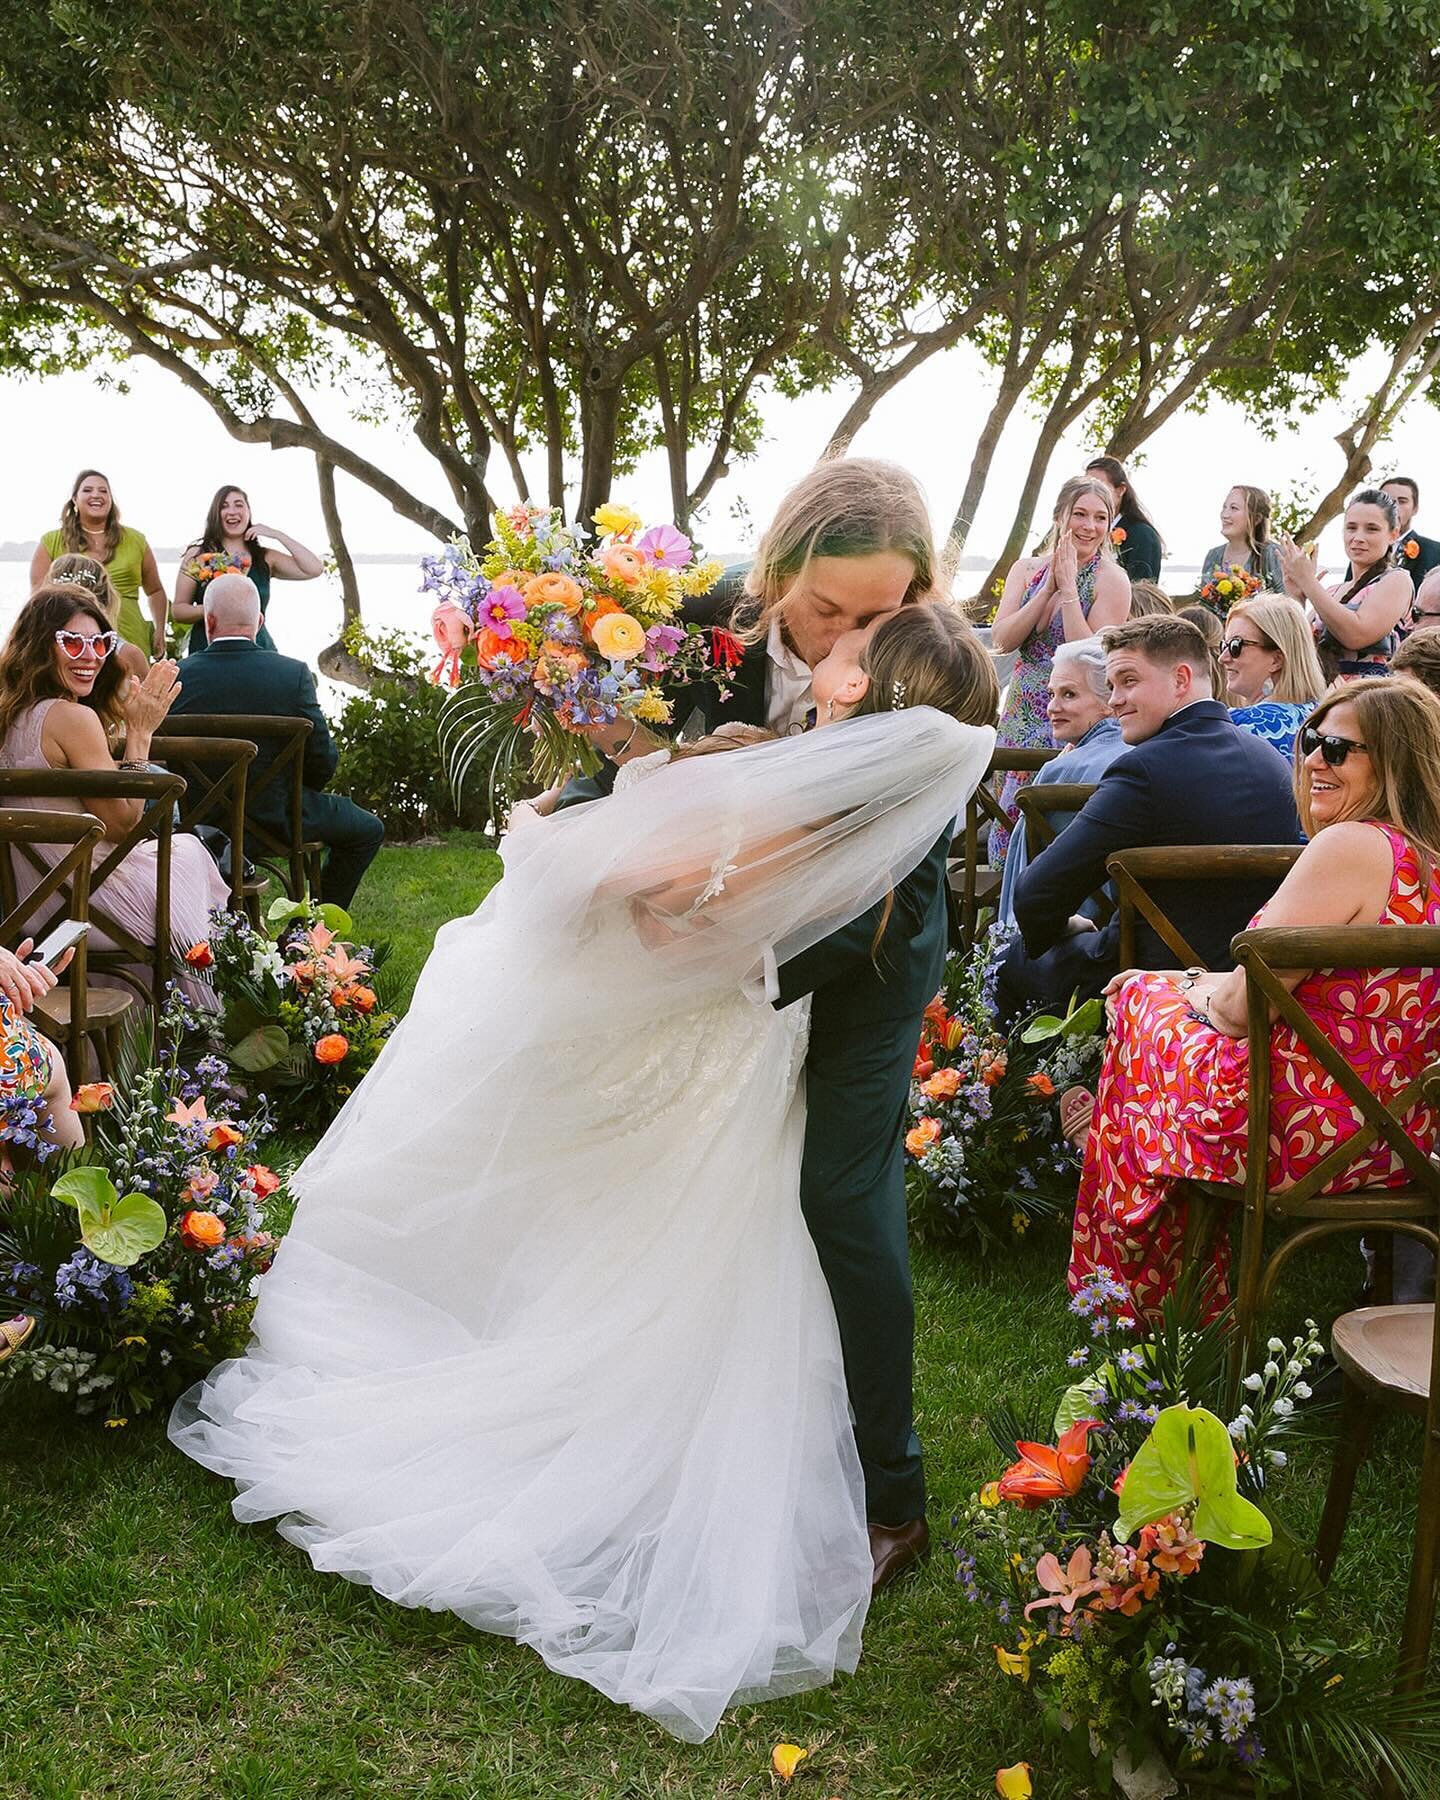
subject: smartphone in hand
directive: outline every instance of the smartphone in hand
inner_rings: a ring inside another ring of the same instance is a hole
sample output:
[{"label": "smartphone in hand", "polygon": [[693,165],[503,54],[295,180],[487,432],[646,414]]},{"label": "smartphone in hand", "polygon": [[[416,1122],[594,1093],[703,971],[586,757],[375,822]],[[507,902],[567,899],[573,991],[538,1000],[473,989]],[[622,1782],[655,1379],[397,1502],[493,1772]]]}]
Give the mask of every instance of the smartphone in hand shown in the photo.
[{"label": "smartphone in hand", "polygon": [[62,920],[24,957],[25,964],[42,964],[51,968],[67,951],[72,949],[86,937],[90,928],[89,923],[72,920]]}]

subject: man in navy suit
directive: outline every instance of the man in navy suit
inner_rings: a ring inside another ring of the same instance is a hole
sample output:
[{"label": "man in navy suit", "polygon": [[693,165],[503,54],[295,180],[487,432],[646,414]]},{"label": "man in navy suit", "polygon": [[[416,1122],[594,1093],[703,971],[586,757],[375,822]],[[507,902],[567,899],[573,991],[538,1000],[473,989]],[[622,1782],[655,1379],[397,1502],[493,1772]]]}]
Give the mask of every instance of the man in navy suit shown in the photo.
[{"label": "man in navy suit", "polygon": [[[1133,620],[1103,633],[1112,708],[1130,752],[1112,763],[1082,811],[1027,868],[1016,885],[1013,908],[1024,941],[1012,944],[1001,962],[998,992],[1003,1011],[1012,1012],[1098,994],[1118,969],[1118,927],[1113,920],[1103,931],[1075,929],[1078,908],[1104,883],[1106,859],[1117,850],[1143,846],[1299,843],[1301,834],[1289,770],[1268,744],[1234,726],[1227,708],[1212,697],[1205,641],[1196,626],[1178,616],[1162,615]],[[1219,884],[1155,883],[1158,903],[1212,969],[1229,968],[1231,940],[1270,896],[1269,884],[1241,881]],[[1144,967],[1168,967],[1175,959],[1142,919],[1137,932],[1137,954]]]}]

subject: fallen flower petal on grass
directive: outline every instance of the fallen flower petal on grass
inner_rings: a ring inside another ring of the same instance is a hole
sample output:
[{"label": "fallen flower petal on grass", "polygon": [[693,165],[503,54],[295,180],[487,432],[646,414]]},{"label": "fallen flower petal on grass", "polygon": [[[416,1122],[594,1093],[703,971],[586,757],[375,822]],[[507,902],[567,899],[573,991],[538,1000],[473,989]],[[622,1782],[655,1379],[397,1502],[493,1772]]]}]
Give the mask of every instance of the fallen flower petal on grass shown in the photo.
[{"label": "fallen flower petal on grass", "polygon": [[997,1794],[1001,1796],[1001,1800],[1029,1800],[1033,1793],[1029,1763],[1020,1762],[997,1771],[995,1782]]},{"label": "fallen flower petal on grass", "polygon": [[807,1749],[788,1743],[780,1743],[774,1747],[771,1758],[773,1771],[785,1782],[792,1780],[799,1765],[809,1757],[810,1753]]}]

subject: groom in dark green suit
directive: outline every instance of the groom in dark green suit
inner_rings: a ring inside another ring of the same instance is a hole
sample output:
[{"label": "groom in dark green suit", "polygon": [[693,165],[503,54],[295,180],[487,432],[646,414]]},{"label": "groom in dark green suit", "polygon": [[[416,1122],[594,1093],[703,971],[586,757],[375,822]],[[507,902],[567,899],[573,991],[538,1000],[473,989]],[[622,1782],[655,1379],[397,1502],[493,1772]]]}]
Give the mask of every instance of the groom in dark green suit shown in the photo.
[{"label": "groom in dark green suit", "polygon": [[[320,899],[348,908],[365,870],[384,842],[382,821],[348,798],[322,791],[334,773],[339,758],[318,700],[314,677],[307,664],[256,645],[260,616],[258,592],[249,578],[238,574],[216,577],[206,589],[204,608],[207,648],[183,658],[179,671],[180,692],[169,715],[256,715],[310,719],[313,729],[305,751],[303,774],[303,822],[306,835],[327,845]],[[262,790],[246,814],[281,835],[287,830],[286,799],[277,780]],[[272,740],[261,741],[247,784],[254,790],[278,751]]]}]

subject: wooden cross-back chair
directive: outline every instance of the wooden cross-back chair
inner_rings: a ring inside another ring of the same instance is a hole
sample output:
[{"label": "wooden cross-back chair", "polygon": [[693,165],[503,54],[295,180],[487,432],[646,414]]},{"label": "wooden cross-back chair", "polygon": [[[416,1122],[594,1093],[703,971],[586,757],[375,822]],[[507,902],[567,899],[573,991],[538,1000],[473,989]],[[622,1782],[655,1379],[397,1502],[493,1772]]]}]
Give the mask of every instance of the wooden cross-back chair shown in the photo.
[{"label": "wooden cross-back chair", "polygon": [[[1057,827],[1054,821],[1058,814],[1077,815],[1098,788],[1096,783],[1043,784],[1032,783],[1018,791],[1017,802],[1025,823],[1027,852],[1031,863],[1041,851],[1054,843],[1064,825]],[[1116,902],[1109,892],[1103,887],[1090,897],[1091,915],[1097,926],[1104,927],[1116,913]]]},{"label": "wooden cross-back chair", "polygon": [[[171,773],[122,770],[0,769],[0,806],[17,799],[78,800],[83,806],[96,800],[135,799],[142,801],[142,812],[118,840],[102,840],[89,873],[89,919],[93,929],[111,941],[104,950],[91,943],[86,947],[89,971],[109,973],[131,986],[146,1004],[161,1008],[174,959],[169,926],[174,809],[184,792],[184,779]],[[119,921],[99,893],[104,883],[139,845],[152,837],[157,845],[153,943],[135,934]],[[69,884],[52,891],[53,910],[39,924],[41,930],[71,914]],[[33,843],[19,843],[16,854],[43,880],[50,867]]]},{"label": "wooden cross-back chair", "polygon": [[[191,737],[248,740],[258,748],[264,744],[276,744],[274,760],[257,773],[252,767],[247,776],[245,840],[249,859],[278,880],[291,900],[300,900],[307,891],[318,898],[325,845],[306,838],[303,819],[304,759],[313,727],[308,719],[244,714],[184,714],[173,719],[175,730]],[[258,875],[242,881],[241,894],[247,912],[257,924],[265,879]],[[281,828],[257,818],[257,803],[267,797],[278,797],[286,822]]]},{"label": "wooden cross-back chair", "polygon": [[244,907],[245,811],[249,768],[258,751],[254,741],[243,736],[223,737],[169,733],[152,741],[150,757],[183,778],[186,790],[180,806],[179,829],[192,832],[197,825],[212,825],[225,833],[231,846],[230,905],[237,911]]},{"label": "wooden cross-back chair", "polygon": [[1010,823],[990,785],[992,778],[1010,773],[1034,773],[1059,754],[1058,748],[1000,748],[994,752],[986,775],[967,804],[962,828],[951,848],[960,846],[960,871],[951,870],[948,885],[951,948],[969,952],[977,940],[980,913],[986,905],[993,904],[1000,889],[1002,871],[982,862],[981,828],[996,824],[1008,830]]},{"label": "wooden cross-back chair", "polygon": [[[39,940],[52,916],[52,899],[64,895],[63,916],[88,923],[92,858],[103,839],[103,824],[91,814],[23,808],[0,809],[0,942],[12,949],[29,936]],[[134,995],[120,989],[91,987],[88,978],[87,944],[82,937],[58,986],[35,1003],[31,1013],[38,1027],[63,1050],[73,1085],[86,1079],[86,1039],[93,1043],[102,1074],[113,1073],[123,1020],[134,1004]],[[13,855],[21,846],[66,847],[39,882],[22,896],[18,891]]]},{"label": "wooden cross-back chair", "polygon": [[1302,852],[1303,845],[1253,846],[1208,845],[1132,848],[1112,854],[1106,865],[1117,891],[1119,922],[1119,966],[1122,970],[1142,966],[1136,948],[1137,920],[1143,917],[1181,967],[1209,967],[1166,912],[1153,890],[1156,883],[1226,883],[1271,881],[1278,886]]}]

